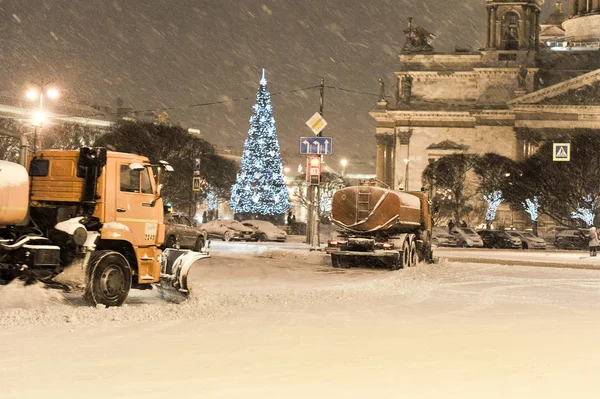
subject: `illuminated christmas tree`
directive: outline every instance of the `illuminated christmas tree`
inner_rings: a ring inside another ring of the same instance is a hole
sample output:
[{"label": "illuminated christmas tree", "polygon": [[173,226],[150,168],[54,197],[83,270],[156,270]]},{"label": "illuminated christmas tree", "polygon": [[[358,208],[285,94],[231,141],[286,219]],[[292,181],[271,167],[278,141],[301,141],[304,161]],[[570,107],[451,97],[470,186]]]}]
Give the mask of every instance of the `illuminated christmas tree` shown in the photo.
[{"label": "illuminated christmas tree", "polygon": [[233,212],[243,218],[255,216],[272,216],[283,215],[289,208],[288,194],[282,171],[282,164],[280,156],[280,147],[276,136],[275,121],[266,79],[264,69],[257,93],[257,101],[253,108],[254,112],[250,119],[250,125],[241,160],[241,170],[233,187],[230,204]]}]

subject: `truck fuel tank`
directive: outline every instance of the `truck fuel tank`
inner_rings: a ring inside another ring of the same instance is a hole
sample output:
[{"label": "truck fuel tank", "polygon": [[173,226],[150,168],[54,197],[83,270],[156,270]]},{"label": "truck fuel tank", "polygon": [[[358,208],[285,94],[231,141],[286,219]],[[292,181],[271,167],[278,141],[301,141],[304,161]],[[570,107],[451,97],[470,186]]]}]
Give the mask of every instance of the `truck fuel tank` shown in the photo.
[{"label": "truck fuel tank", "polygon": [[29,178],[26,168],[18,164],[6,161],[0,160],[0,225],[14,225],[23,223],[27,217],[29,198]]}]

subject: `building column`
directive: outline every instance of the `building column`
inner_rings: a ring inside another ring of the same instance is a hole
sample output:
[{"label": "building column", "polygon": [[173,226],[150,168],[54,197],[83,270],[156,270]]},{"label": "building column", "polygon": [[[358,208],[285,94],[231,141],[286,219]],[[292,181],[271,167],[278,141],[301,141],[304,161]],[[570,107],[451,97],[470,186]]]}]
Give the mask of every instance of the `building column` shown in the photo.
[{"label": "building column", "polygon": [[496,35],[497,27],[497,8],[493,6],[491,12],[491,47],[493,48],[497,48],[497,39]]},{"label": "building column", "polygon": [[491,8],[487,6],[487,12],[486,41],[486,48],[490,48],[491,46],[491,27],[492,23],[491,18]]},{"label": "building column", "polygon": [[536,50],[539,48],[540,36],[540,28],[539,30],[540,22],[540,11],[536,9],[535,14],[534,35],[534,44],[533,49]]},{"label": "building column", "polygon": [[388,186],[393,187],[394,185],[394,170],[395,172],[394,163],[395,158],[394,139],[390,138],[385,148],[386,156],[385,155],[386,161],[385,179],[384,181]]},{"label": "building column", "polygon": [[592,10],[590,10],[594,13],[600,13],[600,0],[592,0]]},{"label": "building column", "polygon": [[578,0],[569,0],[569,17],[572,17],[576,15],[577,14],[578,4]]},{"label": "building column", "polygon": [[376,134],[377,147],[376,170],[376,179],[377,179],[391,186],[392,186],[393,161],[394,157],[393,150],[393,136],[385,134]]},{"label": "building column", "polygon": [[526,43],[528,49],[535,49],[535,40],[536,22],[537,22],[535,17],[536,15],[534,10],[530,8],[527,8],[526,15]]},{"label": "building column", "polygon": [[396,172],[394,175],[394,188],[398,190],[401,186],[405,190],[414,189],[414,187],[410,187],[409,180],[410,177],[409,172],[409,162],[405,161],[409,159],[410,155],[409,146],[412,133],[412,129],[408,128],[402,128],[403,130],[396,132],[396,160],[395,164],[396,168]]},{"label": "building column", "polygon": [[587,0],[579,0],[578,3],[578,15],[585,15],[587,12]]},{"label": "building column", "polygon": [[[525,15],[524,15],[519,18],[519,35],[518,40],[519,46],[519,50],[522,50],[526,45],[526,37],[527,39],[526,30],[526,26]],[[526,10],[523,10],[523,14],[526,14]]]}]

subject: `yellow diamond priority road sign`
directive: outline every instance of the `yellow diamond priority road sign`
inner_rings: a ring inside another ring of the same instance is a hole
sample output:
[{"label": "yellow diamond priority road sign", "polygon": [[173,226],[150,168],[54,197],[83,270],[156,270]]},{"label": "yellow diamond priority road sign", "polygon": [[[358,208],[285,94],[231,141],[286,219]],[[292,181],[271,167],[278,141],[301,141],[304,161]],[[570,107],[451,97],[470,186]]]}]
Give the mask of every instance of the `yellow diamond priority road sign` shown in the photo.
[{"label": "yellow diamond priority road sign", "polygon": [[306,123],[313,132],[316,136],[317,135],[324,129],[327,124],[327,123],[323,117],[317,112],[306,122]]},{"label": "yellow diamond priority road sign", "polygon": [[570,161],[570,143],[553,143],[553,161]]}]

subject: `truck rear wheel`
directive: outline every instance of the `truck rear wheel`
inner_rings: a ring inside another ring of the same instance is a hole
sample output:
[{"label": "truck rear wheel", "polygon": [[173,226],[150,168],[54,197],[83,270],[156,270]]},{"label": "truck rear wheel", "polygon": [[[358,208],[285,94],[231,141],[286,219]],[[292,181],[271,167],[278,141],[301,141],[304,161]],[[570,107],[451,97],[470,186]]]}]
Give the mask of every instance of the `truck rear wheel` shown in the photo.
[{"label": "truck rear wheel", "polygon": [[123,304],[127,297],[131,286],[131,269],[127,260],[120,253],[109,250],[102,250],[94,253],[91,258],[89,268],[89,280],[86,285],[84,293],[84,298],[86,303],[91,306],[95,306],[99,304],[107,306],[119,306]]},{"label": "truck rear wheel", "polygon": [[410,252],[411,247],[409,241],[410,240],[405,240],[402,245],[401,256],[402,268],[405,269],[411,266],[410,262],[411,256],[411,250]]},{"label": "truck rear wheel", "polygon": [[418,261],[418,256],[416,244],[414,240],[410,242],[409,251],[409,267],[413,267],[417,265]]}]

